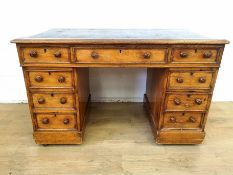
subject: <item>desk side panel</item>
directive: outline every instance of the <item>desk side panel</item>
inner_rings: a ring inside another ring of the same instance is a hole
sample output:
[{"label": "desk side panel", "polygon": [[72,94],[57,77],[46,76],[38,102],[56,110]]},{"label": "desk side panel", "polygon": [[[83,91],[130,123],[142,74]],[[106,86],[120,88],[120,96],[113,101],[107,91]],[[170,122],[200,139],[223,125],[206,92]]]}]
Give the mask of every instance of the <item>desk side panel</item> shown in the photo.
[{"label": "desk side panel", "polygon": [[80,131],[84,130],[85,123],[85,119],[87,114],[87,107],[90,100],[90,96],[89,79],[89,68],[77,68],[76,71],[77,84],[76,85],[77,89],[77,93],[76,97],[78,102],[79,113],[80,123]]},{"label": "desk side panel", "polygon": [[167,76],[166,77],[167,71],[167,69],[148,68],[147,71],[147,76],[146,89],[145,100],[148,112],[149,112],[150,119],[155,137],[156,137],[156,131],[157,133],[160,118],[161,106],[163,105],[166,88]]}]

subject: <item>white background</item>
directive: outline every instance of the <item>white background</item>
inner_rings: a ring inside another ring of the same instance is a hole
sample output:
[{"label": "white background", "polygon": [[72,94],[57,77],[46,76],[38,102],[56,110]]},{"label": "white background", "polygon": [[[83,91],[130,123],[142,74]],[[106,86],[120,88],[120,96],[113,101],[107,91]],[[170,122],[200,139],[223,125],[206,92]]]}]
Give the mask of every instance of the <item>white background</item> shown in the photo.
[{"label": "white background", "polygon": [[[209,0],[177,0],[173,1],[163,0],[159,1],[153,0],[133,1],[121,0],[112,1],[110,0],[102,0],[94,1],[86,0],[82,1],[76,0],[62,0],[56,1],[42,0],[38,1],[28,0],[8,0],[6,1],[0,1],[0,81],[0,102],[22,102],[26,101],[26,93],[21,69],[19,66],[15,45],[10,43],[10,40],[18,37],[32,35],[53,28],[182,28],[187,29],[207,35],[219,38],[224,38],[233,41],[233,32],[232,21],[233,13],[231,0],[223,0],[219,1]],[[113,101],[117,100],[132,101],[140,101],[145,90],[145,82],[146,74],[145,69],[92,69],[90,74],[92,95],[96,101]],[[226,46],[221,68],[218,77],[213,100],[218,101],[233,101],[233,87],[232,83],[233,69],[233,43]]]}]

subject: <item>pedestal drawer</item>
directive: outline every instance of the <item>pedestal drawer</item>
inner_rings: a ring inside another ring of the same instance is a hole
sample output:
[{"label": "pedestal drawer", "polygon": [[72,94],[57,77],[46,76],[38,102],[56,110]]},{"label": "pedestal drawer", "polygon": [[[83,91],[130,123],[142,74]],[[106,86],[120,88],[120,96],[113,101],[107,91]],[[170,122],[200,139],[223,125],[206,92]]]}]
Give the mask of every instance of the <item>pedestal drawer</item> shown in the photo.
[{"label": "pedestal drawer", "polygon": [[37,129],[75,129],[76,125],[76,116],[73,114],[46,114],[40,113],[42,114],[35,114],[37,126]]},{"label": "pedestal drawer", "polygon": [[73,87],[72,76],[72,71],[51,70],[29,70],[28,73],[30,85],[31,88],[47,88],[51,87],[56,88],[64,87],[65,88],[69,88]]},{"label": "pedestal drawer", "polygon": [[74,101],[75,103],[74,95],[69,93],[33,93],[32,95],[33,105],[34,107],[39,108],[74,108],[75,106]]},{"label": "pedestal drawer", "polygon": [[163,128],[167,128],[172,129],[172,128],[177,129],[196,129],[201,128],[204,115],[203,113],[191,112],[168,112],[164,114]]},{"label": "pedestal drawer", "polygon": [[173,71],[169,73],[168,86],[169,89],[210,89],[212,88],[212,84],[214,72],[212,71]]},{"label": "pedestal drawer", "polygon": [[165,111],[203,111],[207,110],[208,107],[210,102],[210,94],[204,94],[186,93],[167,93],[165,103]]}]

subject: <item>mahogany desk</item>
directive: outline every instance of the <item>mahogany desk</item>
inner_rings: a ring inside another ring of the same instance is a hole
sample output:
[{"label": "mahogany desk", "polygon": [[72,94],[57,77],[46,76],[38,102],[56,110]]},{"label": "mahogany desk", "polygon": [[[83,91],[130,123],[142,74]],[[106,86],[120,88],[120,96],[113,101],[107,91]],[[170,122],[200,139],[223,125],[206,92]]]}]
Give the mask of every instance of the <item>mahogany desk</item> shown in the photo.
[{"label": "mahogany desk", "polygon": [[83,139],[85,120],[85,115],[90,98],[89,83],[89,67],[140,67],[147,68],[147,76],[146,91],[144,103],[148,112],[154,135],[156,142],[160,144],[197,144],[203,141],[205,134],[204,129],[215,83],[225,44],[230,43],[226,40],[209,39],[199,35],[180,30],[113,30],[91,29],[87,30],[83,29],[54,29],[31,37],[12,40],[17,46],[20,63],[23,69],[34,133],[33,133],[36,143],[41,144],[81,144]]}]

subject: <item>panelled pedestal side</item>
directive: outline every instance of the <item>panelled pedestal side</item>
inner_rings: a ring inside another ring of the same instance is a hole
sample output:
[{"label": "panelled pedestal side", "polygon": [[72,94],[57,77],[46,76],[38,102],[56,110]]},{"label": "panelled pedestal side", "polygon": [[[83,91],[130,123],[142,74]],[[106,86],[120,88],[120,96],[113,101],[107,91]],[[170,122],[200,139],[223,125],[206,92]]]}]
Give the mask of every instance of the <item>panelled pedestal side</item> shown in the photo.
[{"label": "panelled pedestal side", "polygon": [[[56,65],[62,64],[70,60],[70,53],[69,48],[52,47],[52,48],[44,46],[33,47],[27,46],[29,47],[19,47],[19,55],[23,63],[31,63],[33,66],[23,66],[23,69],[30,109],[34,131],[34,138],[37,144],[81,144],[83,136],[85,120],[85,115],[89,98],[89,72],[88,68],[80,68],[56,67]],[[40,67],[40,64],[45,62],[51,63],[46,67]]]}]

